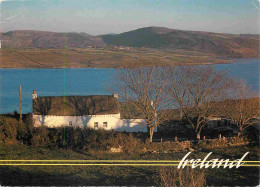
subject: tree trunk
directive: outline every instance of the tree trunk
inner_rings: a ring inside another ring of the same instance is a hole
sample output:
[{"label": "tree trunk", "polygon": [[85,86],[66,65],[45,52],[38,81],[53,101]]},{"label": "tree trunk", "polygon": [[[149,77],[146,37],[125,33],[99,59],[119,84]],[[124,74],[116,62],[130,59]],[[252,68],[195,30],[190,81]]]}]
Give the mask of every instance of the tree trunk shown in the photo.
[{"label": "tree trunk", "polygon": [[238,136],[240,137],[243,133],[243,128],[241,126],[239,129]]},{"label": "tree trunk", "polygon": [[198,140],[200,140],[200,132],[202,132],[198,129],[195,129],[195,133],[197,141]]},{"label": "tree trunk", "polygon": [[183,118],[183,111],[181,107],[180,109],[180,118],[181,122]]},{"label": "tree trunk", "polygon": [[150,133],[149,138],[151,144],[153,136],[154,131],[154,127],[150,127],[149,130]]},{"label": "tree trunk", "polygon": [[200,139],[200,132],[197,132],[196,135],[196,137],[199,141]]}]

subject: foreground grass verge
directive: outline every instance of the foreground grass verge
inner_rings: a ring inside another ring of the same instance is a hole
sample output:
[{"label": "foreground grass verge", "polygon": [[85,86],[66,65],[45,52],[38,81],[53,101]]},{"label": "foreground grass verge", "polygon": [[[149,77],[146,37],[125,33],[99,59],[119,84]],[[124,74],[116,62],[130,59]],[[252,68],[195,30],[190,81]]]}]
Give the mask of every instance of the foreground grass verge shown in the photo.
[{"label": "foreground grass verge", "polygon": [[[158,184],[155,182],[158,178],[159,167],[152,166],[148,167],[136,166],[138,167],[128,166],[0,166],[0,171],[1,175],[0,180],[0,185],[154,185]],[[83,152],[79,150],[68,150],[60,148],[37,148],[30,146],[20,144],[12,145],[0,144],[0,159],[3,160],[12,159],[19,160],[23,159],[46,160],[82,160],[86,159],[97,160],[109,159],[118,160],[180,160],[187,152],[182,152],[167,154],[154,154],[148,153],[127,155],[122,153],[88,152]],[[206,169],[207,181],[207,185],[250,185],[254,186],[258,184],[259,180],[259,171],[257,167],[241,167],[237,169]],[[259,156],[259,151],[258,147],[240,146],[241,147],[221,148],[210,150],[196,151],[191,154],[193,158],[202,158],[210,152],[213,152],[212,158],[228,158],[232,160],[241,157],[244,153],[249,151],[249,154],[246,158],[246,160],[258,160]]]}]

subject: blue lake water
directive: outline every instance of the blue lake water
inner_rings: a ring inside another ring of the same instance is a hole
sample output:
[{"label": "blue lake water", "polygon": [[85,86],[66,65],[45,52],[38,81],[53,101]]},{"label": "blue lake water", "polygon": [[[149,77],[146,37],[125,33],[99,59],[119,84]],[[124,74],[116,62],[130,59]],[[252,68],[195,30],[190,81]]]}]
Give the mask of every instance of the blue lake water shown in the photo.
[{"label": "blue lake water", "polygon": [[[10,113],[15,110],[19,111],[19,85],[22,85],[22,93],[23,113],[31,112],[32,95],[32,90],[35,89],[39,96],[51,96],[74,95],[99,95],[112,94],[106,89],[110,86],[112,78],[115,73],[115,69],[0,69],[0,113]],[[246,80],[253,89],[259,92],[259,77],[260,59],[256,58],[252,59],[236,59],[234,63],[230,64],[221,64],[213,65],[219,70],[226,70],[230,76]]]}]

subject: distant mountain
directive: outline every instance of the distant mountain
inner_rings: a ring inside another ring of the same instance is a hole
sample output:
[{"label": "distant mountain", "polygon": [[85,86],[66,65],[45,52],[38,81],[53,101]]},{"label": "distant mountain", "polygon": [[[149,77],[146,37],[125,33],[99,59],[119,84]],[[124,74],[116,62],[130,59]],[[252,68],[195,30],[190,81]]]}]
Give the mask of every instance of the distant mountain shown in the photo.
[{"label": "distant mountain", "polygon": [[1,33],[2,47],[25,48],[62,48],[67,47],[84,48],[90,46],[102,46],[104,45],[101,38],[96,37],[85,33],[61,33],[42,31],[17,30],[19,31],[10,31],[5,33]]},{"label": "distant mountain", "polygon": [[85,48],[89,46],[94,47],[102,47],[110,45],[118,46],[141,47],[165,50],[179,50],[192,51],[213,54],[218,56],[233,57],[259,57],[259,35],[241,34],[241,35],[194,31],[188,31],[178,30],[161,27],[147,27],[119,34],[110,34],[98,36],[94,36],[84,33],[62,33],[39,31],[10,31],[5,33],[1,33],[0,35],[2,42],[2,47],[21,48],[63,48],[66,46],[70,48]]},{"label": "distant mountain", "polygon": [[115,33],[107,33],[109,34],[105,34],[108,35],[118,35]]},{"label": "distant mountain", "polygon": [[223,56],[234,57],[259,57],[259,35],[250,35],[248,34],[244,35],[224,34],[207,32],[193,31],[188,31],[178,30],[160,27],[147,27],[115,35],[105,35],[101,36],[104,43],[111,45],[123,46],[138,47],[154,48],[159,49],[176,49],[201,52],[214,54]]}]

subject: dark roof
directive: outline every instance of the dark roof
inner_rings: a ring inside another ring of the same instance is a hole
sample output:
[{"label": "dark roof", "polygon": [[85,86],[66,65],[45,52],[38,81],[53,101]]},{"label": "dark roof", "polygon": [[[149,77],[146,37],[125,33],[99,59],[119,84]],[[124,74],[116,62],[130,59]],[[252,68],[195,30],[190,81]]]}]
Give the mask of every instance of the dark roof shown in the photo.
[{"label": "dark roof", "polygon": [[[126,119],[143,119],[145,118],[141,110],[135,105],[131,103],[124,102],[120,102],[120,108],[121,118]],[[168,118],[167,120],[174,120],[178,119],[179,115],[179,110],[177,109],[167,109],[163,110],[159,110],[158,113],[163,114],[167,114]]]},{"label": "dark roof", "polygon": [[120,112],[118,101],[113,95],[93,95],[91,96],[58,96],[38,97],[33,100],[33,114],[40,115],[66,116],[70,116],[93,115],[116,114]]},{"label": "dark roof", "polygon": [[121,118],[124,119],[142,119],[144,118],[141,111],[134,105],[130,103],[124,102],[120,102],[119,105],[120,103],[120,108]]}]

